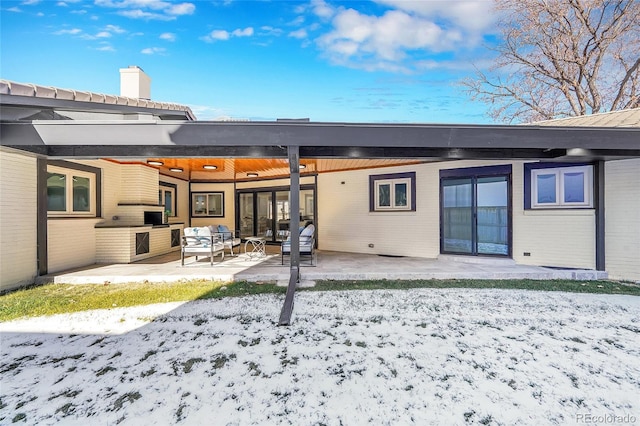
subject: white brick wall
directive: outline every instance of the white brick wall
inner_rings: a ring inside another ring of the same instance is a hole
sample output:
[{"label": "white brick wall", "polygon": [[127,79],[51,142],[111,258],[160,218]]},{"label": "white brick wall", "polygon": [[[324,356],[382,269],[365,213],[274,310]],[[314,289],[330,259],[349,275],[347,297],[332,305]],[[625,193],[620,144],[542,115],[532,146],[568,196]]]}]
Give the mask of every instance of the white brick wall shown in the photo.
[{"label": "white brick wall", "polygon": [[33,157],[25,155],[0,147],[0,290],[5,290],[33,283],[37,273],[37,160]]},{"label": "white brick wall", "polygon": [[[513,242],[513,257],[518,263],[525,264],[582,268],[595,268],[595,216],[593,210],[537,211],[524,211],[523,192],[523,162],[485,161],[458,161],[322,174],[318,175],[318,237],[320,249],[364,253],[412,256],[434,258],[440,253],[439,174],[440,169],[450,169],[508,164],[512,164]],[[417,212],[391,213],[369,213],[369,175],[405,172],[416,171]],[[524,256],[523,252],[529,252],[531,256]],[[368,248],[369,243],[374,244],[374,248]]]},{"label": "white brick wall", "polygon": [[[514,162],[512,171],[513,193],[513,257],[517,263],[531,265],[595,269],[595,213],[593,209],[531,210],[524,211],[524,162]],[[523,254],[529,253],[530,257]]]},{"label": "white brick wall", "polygon": [[634,281],[640,281],[640,159],[631,159],[629,160],[611,161],[605,163],[605,223],[606,268],[610,278]]},{"label": "white brick wall", "polygon": [[96,260],[95,224],[101,221],[101,219],[48,219],[48,272],[53,273],[70,269],[94,264]]}]

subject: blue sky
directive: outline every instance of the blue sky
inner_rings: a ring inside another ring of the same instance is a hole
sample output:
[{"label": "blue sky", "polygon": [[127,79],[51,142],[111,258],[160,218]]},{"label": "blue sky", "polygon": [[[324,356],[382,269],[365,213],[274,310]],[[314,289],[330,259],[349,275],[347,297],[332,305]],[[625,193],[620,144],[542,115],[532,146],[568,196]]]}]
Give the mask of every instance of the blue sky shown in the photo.
[{"label": "blue sky", "polygon": [[119,95],[119,69],[132,65],[139,65],[152,78],[151,99],[189,105],[200,121],[229,117],[256,120],[273,120],[277,118],[309,118],[313,121],[462,123],[489,123],[483,104],[472,102],[458,84],[460,78],[473,74],[474,66],[488,65],[494,20],[490,1],[421,1],[391,0],[341,2],[328,0],[290,1],[248,1],[74,0],[3,0],[0,6],[1,32],[0,77],[6,80]]}]

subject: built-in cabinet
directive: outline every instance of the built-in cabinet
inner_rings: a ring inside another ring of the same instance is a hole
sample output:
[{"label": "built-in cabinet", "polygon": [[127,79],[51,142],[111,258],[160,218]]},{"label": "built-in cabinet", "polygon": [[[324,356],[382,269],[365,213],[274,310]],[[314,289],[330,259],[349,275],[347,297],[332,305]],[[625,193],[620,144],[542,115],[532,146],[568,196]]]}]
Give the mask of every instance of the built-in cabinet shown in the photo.
[{"label": "built-in cabinet", "polygon": [[96,225],[96,263],[129,263],[180,250],[180,238],[184,225],[180,223],[155,226],[150,225],[130,226]]}]

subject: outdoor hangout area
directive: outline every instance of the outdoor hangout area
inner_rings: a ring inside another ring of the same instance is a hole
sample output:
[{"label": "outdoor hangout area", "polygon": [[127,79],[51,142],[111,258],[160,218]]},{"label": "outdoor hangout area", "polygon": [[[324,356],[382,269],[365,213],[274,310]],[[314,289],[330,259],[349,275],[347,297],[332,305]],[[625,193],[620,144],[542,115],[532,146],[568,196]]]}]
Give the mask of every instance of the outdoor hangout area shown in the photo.
[{"label": "outdoor hangout area", "polygon": [[[606,273],[589,270],[567,269],[520,265],[508,259],[485,259],[481,260],[452,256],[441,256],[436,259],[371,255],[320,250],[314,250],[313,266],[303,256],[300,270],[301,282],[305,285],[311,285],[316,280],[365,280],[376,279],[399,280],[426,279],[569,279],[587,280],[606,279]],[[277,282],[281,285],[287,285],[290,275],[289,264],[282,264],[281,245],[265,245],[264,254],[254,252],[252,241],[241,243],[240,250],[233,256],[226,254],[221,261],[217,256],[212,266],[209,258],[201,255],[196,261],[195,256],[186,257],[181,266],[180,251],[129,264],[94,265],[53,274],[42,277],[40,283],[50,282],[76,284],[91,284],[141,282],[154,282],[159,283],[180,280],[201,279],[219,281]]]}]

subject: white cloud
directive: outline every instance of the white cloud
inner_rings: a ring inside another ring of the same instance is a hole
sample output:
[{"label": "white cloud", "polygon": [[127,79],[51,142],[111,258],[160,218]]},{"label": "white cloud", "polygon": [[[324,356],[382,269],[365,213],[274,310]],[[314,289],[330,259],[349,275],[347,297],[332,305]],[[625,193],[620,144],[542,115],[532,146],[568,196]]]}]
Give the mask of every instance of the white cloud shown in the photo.
[{"label": "white cloud", "polygon": [[251,36],[254,34],[254,30],[252,27],[248,27],[244,29],[237,29],[232,32],[232,35],[236,37],[246,37]]},{"label": "white cloud", "polygon": [[141,51],[142,54],[148,55],[159,54],[163,54],[166,50],[165,48],[157,47],[149,47],[151,48],[146,48]]},{"label": "white cloud", "polygon": [[7,11],[16,13],[20,13],[23,11],[20,8],[16,7],[13,7],[5,9]]},{"label": "white cloud", "polygon": [[412,49],[427,49],[440,51],[450,47],[452,39],[457,37],[458,32],[452,31],[445,31],[436,24],[424,19],[411,16],[401,11],[389,11],[380,17],[361,14],[351,8],[338,13],[333,22],[335,30],[319,38],[319,44],[329,52],[342,54],[346,53],[342,46],[357,44],[357,52],[350,48],[347,54],[352,55],[359,53],[376,56],[381,59],[393,61],[403,59],[406,55],[405,51]]},{"label": "white cloud", "polygon": [[160,39],[172,42],[176,40],[176,35],[173,33],[164,33],[159,36]]},{"label": "white cloud", "polygon": [[452,21],[455,25],[469,31],[476,31],[486,29],[493,23],[495,16],[492,11],[494,4],[494,0],[468,0],[446,1],[417,1],[395,0],[375,0],[376,2],[426,18],[430,19],[441,18]]},{"label": "white cloud", "polygon": [[37,5],[42,0],[25,0],[20,4],[25,5]]},{"label": "white cloud", "polygon": [[282,29],[269,26],[262,26],[260,29],[261,31],[260,35],[265,36],[278,36],[282,35],[283,31]]},{"label": "white cloud", "polygon": [[307,37],[308,35],[306,30],[304,29],[298,29],[300,30],[293,31],[288,34],[289,36],[290,37],[299,39],[303,39]]},{"label": "white cloud", "polygon": [[134,10],[129,10],[118,12],[119,15],[134,19],[153,20],[168,21],[176,19],[175,16],[169,16],[157,13],[148,12],[138,9]]},{"label": "white cloud", "polygon": [[211,39],[216,40],[228,40],[230,37],[229,32],[225,30],[215,30],[210,33],[210,35]]},{"label": "white cloud", "polygon": [[82,30],[77,28],[72,28],[74,29],[66,29],[57,31],[52,34],[56,35],[76,35],[82,33]]},{"label": "white cloud", "polygon": [[104,30],[113,33],[119,34],[126,33],[126,30],[125,30],[118,26],[109,24],[105,26]]},{"label": "white cloud", "polygon": [[293,26],[299,26],[303,25],[305,21],[305,17],[303,16],[298,16],[292,21],[288,23],[288,25]]},{"label": "white cloud", "polygon": [[194,4],[186,2],[178,4],[167,1],[157,0],[95,0],[95,4],[98,6],[111,8],[122,9],[118,14],[133,19],[156,20],[168,21],[174,20],[179,16],[193,14],[196,8]]},{"label": "white cloud", "polygon": [[324,19],[330,19],[336,13],[336,9],[328,4],[323,0],[312,0],[311,4],[313,9],[313,13],[317,16]]},{"label": "white cloud", "polygon": [[56,4],[56,5],[60,7],[66,7],[70,6],[65,2],[61,1]]},{"label": "white cloud", "polygon": [[96,50],[100,51],[111,52],[115,52],[115,49],[110,45],[106,45],[98,48]]},{"label": "white cloud", "polygon": [[248,37],[254,35],[254,30],[251,26],[243,29],[236,29],[231,32],[224,30],[214,30],[207,35],[200,38],[207,42],[219,41],[223,41],[228,40],[232,37]]},{"label": "white cloud", "polygon": [[101,31],[94,36],[97,38],[109,38],[113,35],[110,32],[106,31]]},{"label": "white cloud", "polygon": [[[485,11],[487,7],[484,3],[473,1],[439,2],[381,0],[378,2],[397,8],[385,12],[381,16],[365,14],[353,9],[333,9],[332,29],[316,39],[316,42],[333,63],[350,67],[371,70],[381,70],[406,73],[429,69],[433,69],[435,65],[429,61],[419,63],[429,54],[449,51],[453,52],[475,46],[481,38],[482,32],[478,29],[491,22],[490,13]],[[482,18],[472,19],[465,18],[465,12],[478,14],[483,11],[487,12]],[[332,8],[319,0],[313,4],[317,7]],[[327,10],[323,14],[317,16],[330,16]]]},{"label": "white cloud", "polygon": [[70,13],[74,14],[83,15],[87,13],[87,11],[83,9],[78,9],[80,10],[72,10]]},{"label": "white cloud", "polygon": [[195,5],[191,3],[183,3],[181,4],[175,5],[166,10],[166,13],[173,15],[192,15],[195,10]]}]

